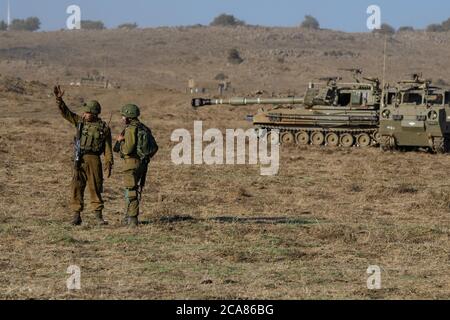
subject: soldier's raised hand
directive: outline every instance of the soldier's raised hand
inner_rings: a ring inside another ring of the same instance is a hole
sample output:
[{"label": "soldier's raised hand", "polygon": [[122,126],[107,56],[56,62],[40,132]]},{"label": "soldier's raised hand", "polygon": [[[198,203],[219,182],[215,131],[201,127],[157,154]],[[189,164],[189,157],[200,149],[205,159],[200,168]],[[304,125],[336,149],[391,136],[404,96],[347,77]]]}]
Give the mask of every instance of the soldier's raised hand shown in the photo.
[{"label": "soldier's raised hand", "polygon": [[63,95],[64,97],[65,92],[61,90],[61,89],[60,85],[56,85],[54,88],[54,93],[56,98],[58,99],[62,99]]}]

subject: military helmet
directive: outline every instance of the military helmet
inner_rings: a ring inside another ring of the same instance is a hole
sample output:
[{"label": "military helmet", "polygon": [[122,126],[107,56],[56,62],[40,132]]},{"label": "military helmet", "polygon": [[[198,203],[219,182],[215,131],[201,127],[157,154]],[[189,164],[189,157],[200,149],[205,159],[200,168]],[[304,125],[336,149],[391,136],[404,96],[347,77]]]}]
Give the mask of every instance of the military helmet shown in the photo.
[{"label": "military helmet", "polygon": [[133,104],[128,104],[124,106],[123,105],[121,112],[122,115],[127,118],[138,118],[140,115],[140,111],[139,107]]},{"label": "military helmet", "polygon": [[94,100],[92,101],[90,101],[84,104],[83,105],[83,112],[90,113],[97,115],[101,113],[101,106],[99,102]]}]

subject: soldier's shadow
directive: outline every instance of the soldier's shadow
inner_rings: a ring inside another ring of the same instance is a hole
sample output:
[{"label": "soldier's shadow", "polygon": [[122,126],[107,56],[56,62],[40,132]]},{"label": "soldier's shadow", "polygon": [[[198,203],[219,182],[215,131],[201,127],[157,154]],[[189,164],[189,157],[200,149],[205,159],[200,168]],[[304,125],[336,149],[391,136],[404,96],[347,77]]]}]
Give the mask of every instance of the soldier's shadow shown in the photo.
[{"label": "soldier's shadow", "polygon": [[317,223],[317,219],[311,219],[295,217],[279,217],[267,216],[247,217],[225,216],[220,216],[208,218],[195,218],[189,215],[170,215],[147,220],[140,221],[142,225],[157,224],[174,223],[191,222],[189,223],[212,222],[222,223],[261,224],[291,224],[302,225],[313,224]]}]

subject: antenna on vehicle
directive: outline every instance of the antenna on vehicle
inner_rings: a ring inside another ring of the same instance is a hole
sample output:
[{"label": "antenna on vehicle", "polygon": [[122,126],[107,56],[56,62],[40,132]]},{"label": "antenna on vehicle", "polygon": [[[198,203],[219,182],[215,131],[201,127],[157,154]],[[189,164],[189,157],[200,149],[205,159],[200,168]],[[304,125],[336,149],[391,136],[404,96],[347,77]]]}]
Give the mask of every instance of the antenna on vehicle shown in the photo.
[{"label": "antenna on vehicle", "polygon": [[387,42],[387,38],[385,35],[383,58],[383,72],[382,87],[384,91],[385,84],[386,68],[386,60]]},{"label": "antenna on vehicle", "polygon": [[385,107],[385,97],[384,99],[385,94],[385,90],[386,82],[385,84],[386,68],[386,63],[387,45],[387,36],[385,35],[384,43],[383,62],[383,71],[382,80],[382,84],[381,91],[382,89],[381,96],[381,106]]}]

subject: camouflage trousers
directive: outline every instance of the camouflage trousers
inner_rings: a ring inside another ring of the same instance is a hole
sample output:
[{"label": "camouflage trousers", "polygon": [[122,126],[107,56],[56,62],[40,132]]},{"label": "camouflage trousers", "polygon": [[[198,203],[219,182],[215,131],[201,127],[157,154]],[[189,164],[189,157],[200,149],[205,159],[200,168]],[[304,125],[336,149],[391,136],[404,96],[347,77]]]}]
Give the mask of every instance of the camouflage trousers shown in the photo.
[{"label": "camouflage trousers", "polygon": [[125,214],[130,217],[137,217],[139,214],[139,188],[138,184],[143,174],[143,169],[140,160],[135,158],[128,158],[124,160],[124,169],[123,174],[125,193]]},{"label": "camouflage trousers", "polygon": [[103,178],[102,163],[100,157],[95,155],[84,155],[80,166],[79,170],[73,170],[73,177],[71,185],[72,194],[71,205],[71,209],[75,212],[82,212],[84,209],[84,194],[86,187],[88,187],[90,198],[91,209],[94,211],[102,211],[104,207],[104,203],[101,195],[103,191]]}]

